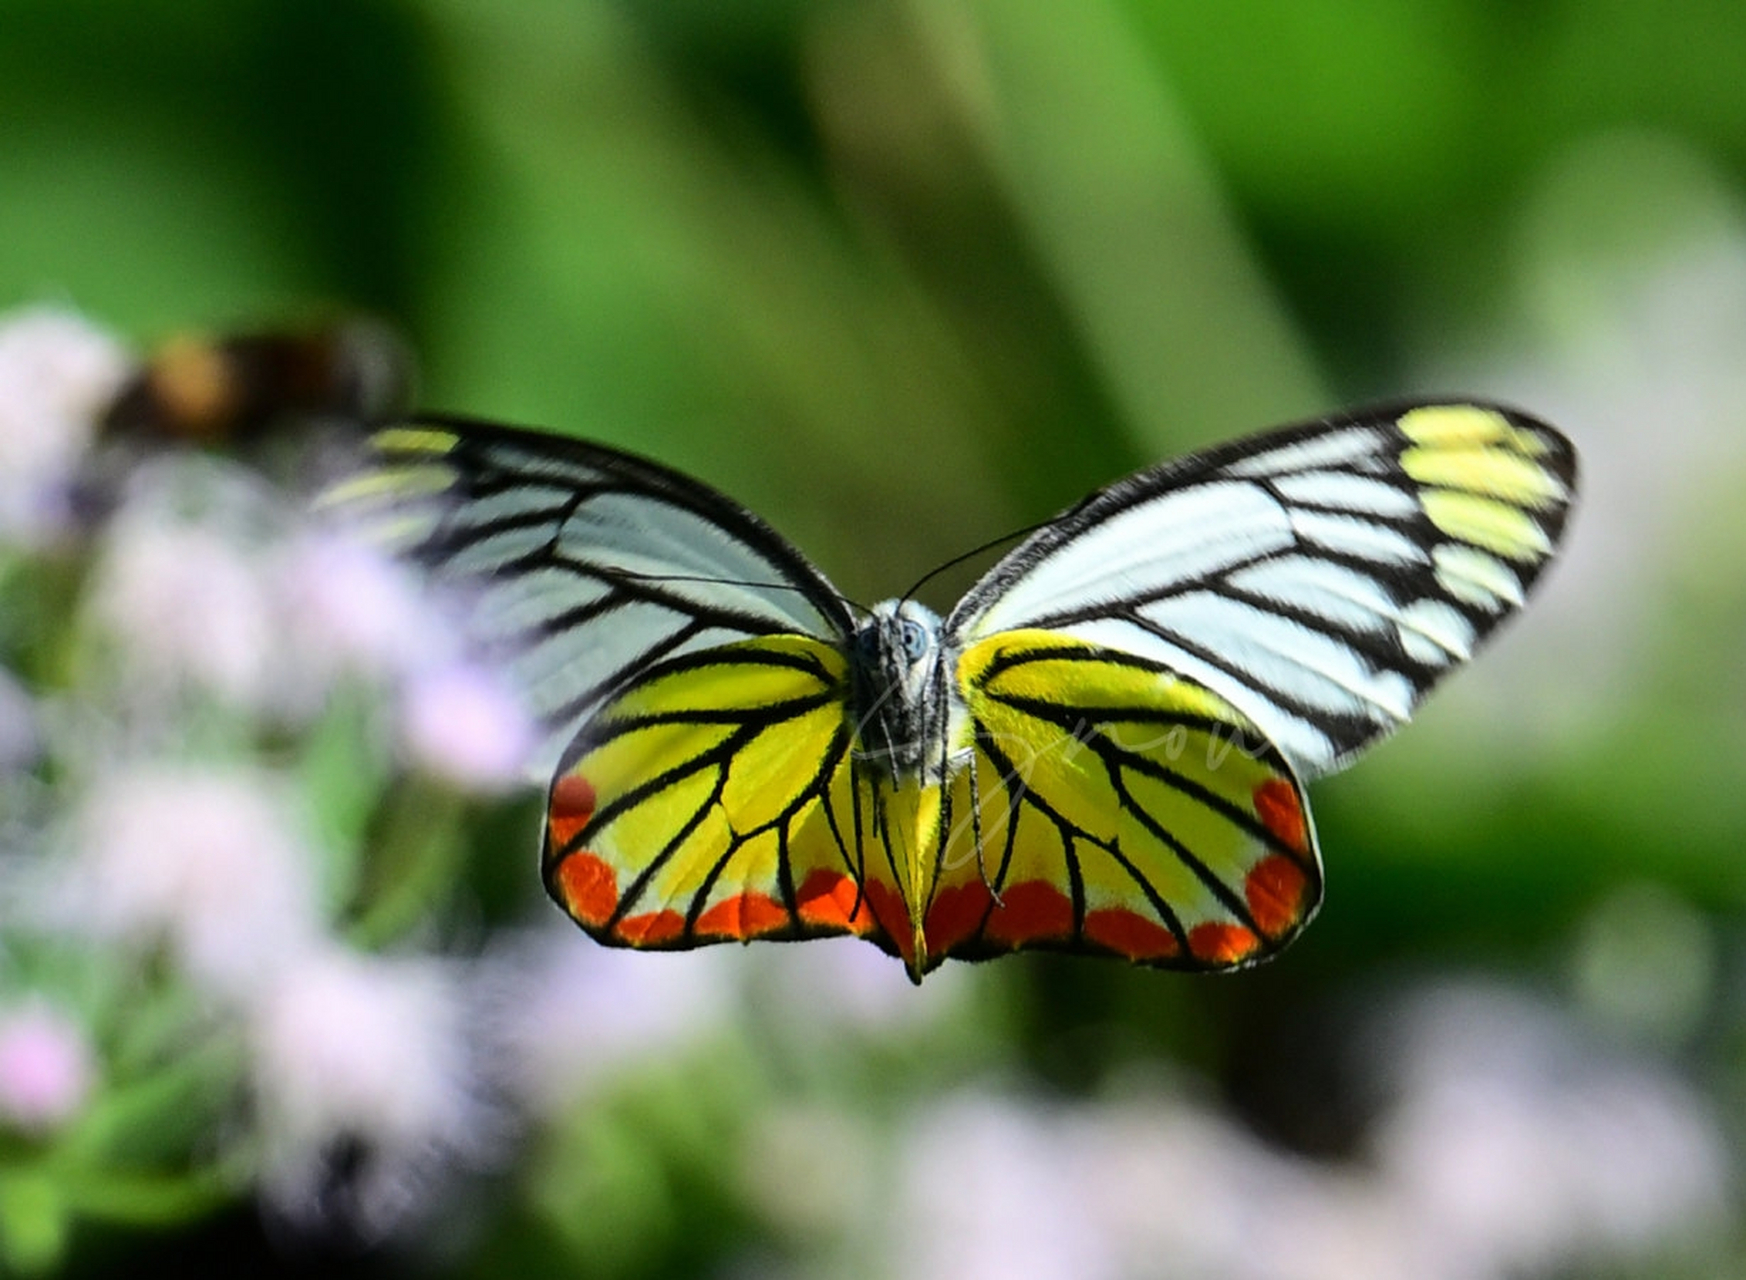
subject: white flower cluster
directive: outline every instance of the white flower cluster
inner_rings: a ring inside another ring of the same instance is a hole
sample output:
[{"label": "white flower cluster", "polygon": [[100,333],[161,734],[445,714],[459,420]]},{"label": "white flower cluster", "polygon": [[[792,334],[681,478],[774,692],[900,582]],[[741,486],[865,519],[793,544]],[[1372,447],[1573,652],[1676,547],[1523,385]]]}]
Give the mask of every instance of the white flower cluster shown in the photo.
[{"label": "white flower cluster", "polygon": [[[68,313],[31,311],[0,320],[0,571],[27,580],[45,549],[90,559],[80,598],[64,620],[64,646],[16,674],[0,667],[0,794],[33,794],[35,817],[7,815],[0,855],[0,1128],[44,1142],[77,1123],[105,1078],[92,1011],[78,982],[63,1000],[52,997],[54,965],[10,961],[62,950],[147,995],[154,971],[194,997],[190,1041],[217,1028],[244,1048],[243,1092],[256,1127],[259,1187],[293,1220],[342,1213],[353,1230],[379,1235],[417,1206],[420,1177],[445,1156],[478,1155],[490,1126],[467,1021],[469,976],[457,963],[433,954],[377,955],[347,940],[339,911],[357,892],[359,852],[332,848],[331,823],[298,766],[299,744],[339,704],[375,707],[376,732],[412,774],[463,792],[496,792],[520,780],[533,729],[507,687],[464,657],[433,606],[399,566],[336,531],[315,526],[254,474],[213,457],[170,450],[137,461],[110,511],[80,527],[70,499],[99,414],[130,369],[116,341]],[[334,1162],[347,1148],[365,1153],[339,1205],[332,1189]],[[60,683],[41,680],[43,669],[68,672]]]},{"label": "white flower cluster", "polygon": [[259,478],[205,459],[174,456],[143,465],[129,484],[125,501],[102,532],[87,609],[89,632],[107,670],[91,673],[94,682],[113,677],[131,709],[161,716],[177,716],[190,697],[209,697],[246,716],[299,723],[320,716],[338,685],[351,679],[384,688],[397,706],[394,735],[405,761],[469,791],[497,791],[522,779],[534,731],[510,688],[491,671],[465,659],[442,615],[402,567],[338,530],[321,528],[283,506]]},{"label": "white flower cluster", "polygon": [[68,310],[37,306],[0,318],[0,539],[34,544],[55,537],[69,522],[68,484],[93,433],[97,415],[122,384],[131,367],[121,344]]},{"label": "white flower cluster", "polygon": [[[1167,1275],[1192,1280],[1483,1280],[1572,1274],[1701,1253],[1728,1238],[1729,1157],[1714,1115],[1676,1078],[1583,1041],[1552,1008],[1488,985],[1428,988],[1379,1017],[1370,1061],[1385,1064],[1387,1104],[1373,1126],[1367,1157],[1342,1166],[1283,1154],[1208,1106],[1160,1089],[1123,1102],[1048,1108],[1003,1092],[970,1092],[948,1097],[916,1115],[901,1140],[885,1270],[923,1280],[1065,1275],[1101,1280]],[[757,1171],[766,1179],[785,1178],[778,1160]]]}]

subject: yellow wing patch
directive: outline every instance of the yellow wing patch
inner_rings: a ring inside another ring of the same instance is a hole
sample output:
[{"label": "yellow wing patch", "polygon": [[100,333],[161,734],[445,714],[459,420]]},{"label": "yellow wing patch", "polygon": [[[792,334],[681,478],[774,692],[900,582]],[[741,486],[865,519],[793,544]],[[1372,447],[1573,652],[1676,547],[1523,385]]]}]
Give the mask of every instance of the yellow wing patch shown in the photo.
[{"label": "yellow wing patch", "polygon": [[1552,540],[1531,513],[1561,510],[1573,496],[1565,479],[1544,461],[1556,455],[1553,441],[1530,428],[1515,425],[1495,409],[1467,405],[1443,405],[1413,409],[1400,416],[1397,426],[1412,444],[1399,455],[1403,472],[1421,488],[1420,501],[1431,523],[1445,535],[1512,561],[1536,563],[1552,555]]},{"label": "yellow wing patch", "polygon": [[854,933],[884,942],[862,888],[848,823],[836,810],[851,803],[849,742],[844,713],[845,660],[833,647],[803,636],[782,635],[732,644],[656,664],[612,700],[592,721],[568,762],[560,767],[549,794],[544,866],[548,891],[593,937],[618,946],[681,948],[712,942]]},{"label": "yellow wing patch", "polygon": [[1554,451],[1552,442],[1531,428],[1518,426],[1496,408],[1480,404],[1444,403],[1418,406],[1402,412],[1397,420],[1398,428],[1415,444],[1441,450],[1453,450],[1499,446],[1523,455],[1536,458],[1547,456]]},{"label": "yellow wing patch", "polygon": [[928,873],[908,901],[919,904],[914,941],[900,940],[900,951],[918,977],[949,956],[977,958],[1025,947],[1094,951],[1154,966],[1206,969],[1241,966],[1279,950],[1304,926],[1321,898],[1321,867],[1302,789],[1284,760],[1233,707],[1201,685],[1145,660],[1041,631],[1013,631],[978,642],[961,655],[957,673],[969,714],[963,736],[968,758],[952,775],[932,833],[924,815],[913,846],[934,851]]}]

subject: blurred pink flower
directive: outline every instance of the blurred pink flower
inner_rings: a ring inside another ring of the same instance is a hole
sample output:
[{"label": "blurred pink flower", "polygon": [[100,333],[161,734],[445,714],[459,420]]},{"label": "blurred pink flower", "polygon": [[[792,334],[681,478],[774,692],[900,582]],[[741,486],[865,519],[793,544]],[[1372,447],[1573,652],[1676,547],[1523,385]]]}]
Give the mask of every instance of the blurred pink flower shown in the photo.
[{"label": "blurred pink flower", "polygon": [[90,607],[95,621],[113,637],[116,662],[135,689],[152,696],[189,687],[209,690],[244,709],[262,710],[278,698],[279,638],[267,585],[256,562],[221,525],[178,518],[144,503],[129,505],[111,525],[91,588]]},{"label": "blurred pink flower", "polygon": [[895,1221],[902,1227],[888,1234],[894,1249],[889,1271],[920,1280],[1018,1280],[1023,1277],[1074,1277],[1078,1280],[1114,1280],[1121,1275],[1109,1235],[1098,1228],[1082,1188],[1065,1162],[1060,1121],[1052,1111],[993,1095],[968,1093],[947,1099],[917,1116],[901,1157]]},{"label": "blurred pink flower", "polygon": [[947,964],[918,989],[909,979],[901,963],[860,938],[844,937],[809,941],[803,949],[777,948],[756,950],[756,971],[750,976],[760,994],[767,991],[771,1006],[805,1011],[805,1017],[795,1019],[796,1028],[834,1038],[846,1031],[875,1034],[922,1030],[968,1005],[977,983],[991,975],[990,968],[965,964]]},{"label": "blurred pink flower", "polygon": [[1389,1191],[1357,1170],[1318,1162],[1277,1150],[1211,1107],[1163,1093],[1076,1111],[1062,1128],[1061,1159],[1086,1207],[1086,1213],[1117,1258],[1120,1276],[1146,1276],[1158,1258],[1171,1259],[1171,1274],[1189,1280],[1381,1280],[1451,1280],[1392,1203]]},{"label": "blurred pink flower", "polygon": [[67,519],[68,482],[92,435],[97,415],[130,373],[131,362],[117,341],[67,309],[35,305],[0,316],[0,537],[33,541],[55,532]]},{"label": "blurred pink flower", "polygon": [[1452,984],[1417,994],[1387,1022],[1377,1057],[1394,1100],[1374,1140],[1378,1172],[1396,1188],[1402,1208],[1461,1274],[1516,1275],[1631,1256],[1723,1227],[1731,1174],[1716,1120],[1694,1093],[1668,1073],[1585,1042],[1556,1010],[1508,990]]},{"label": "blurred pink flower", "polygon": [[41,1001],[32,1001],[0,1013],[0,1122],[30,1134],[44,1134],[68,1120],[82,1108],[93,1085],[95,1070],[88,1041],[81,1026]]},{"label": "blurred pink flower", "polygon": [[717,948],[675,954],[641,953],[599,946],[564,921],[507,937],[485,958],[473,993],[482,1017],[481,1036],[490,1045],[500,1088],[537,1116],[557,1113],[614,1074],[704,1040],[738,1015],[740,955]]},{"label": "blurred pink flower", "polygon": [[65,910],[75,912],[75,921],[134,945],[166,944],[183,971],[209,991],[224,997],[248,998],[321,933],[316,903],[317,854],[303,841],[285,797],[263,776],[242,771],[210,772],[188,767],[138,766],[115,772],[94,785],[74,823],[75,858],[68,876]]},{"label": "blurred pink flower", "polygon": [[265,1190],[274,1203],[294,1221],[340,1218],[368,1238],[382,1235],[420,1207],[423,1181],[445,1157],[482,1153],[489,1141],[490,1120],[473,1080],[459,990],[447,966],[433,959],[368,957],[328,945],[310,948],[284,970],[252,1011],[253,1084],[266,1146]]},{"label": "blurred pink flower", "polygon": [[1728,1239],[1731,1172],[1716,1117],[1673,1074],[1584,1041],[1556,1010],[1507,991],[1450,987],[1423,992],[1380,1015],[1366,1056],[1385,1073],[1370,1159],[1337,1165],[1277,1150],[1211,1107],[1157,1088],[1130,1100],[1059,1107],[995,1093],[963,1093],[914,1116],[899,1144],[897,1188],[887,1207],[885,1270],[914,1277],[1141,1277],[1163,1273],[1189,1280],[1496,1280],[1647,1262]]},{"label": "blurred pink flower", "polygon": [[41,749],[40,732],[35,704],[29,692],[6,670],[0,668],[0,773],[27,767],[36,760]]},{"label": "blurred pink flower", "polygon": [[877,1203],[882,1173],[876,1121],[846,1106],[782,1099],[759,1115],[747,1132],[741,1159],[741,1182],[751,1201],[766,1221],[800,1245],[827,1244],[831,1237],[850,1233],[869,1204]]},{"label": "blurred pink flower", "polygon": [[277,556],[273,576],[289,630],[301,660],[316,665],[322,672],[345,671],[382,678],[425,665],[452,649],[434,610],[427,608],[407,568],[356,538],[325,530],[304,532],[290,539]]},{"label": "blurred pink flower", "polygon": [[402,693],[401,740],[411,762],[465,789],[488,792],[507,788],[523,780],[537,742],[534,726],[506,682],[485,667],[457,661],[412,674]]}]

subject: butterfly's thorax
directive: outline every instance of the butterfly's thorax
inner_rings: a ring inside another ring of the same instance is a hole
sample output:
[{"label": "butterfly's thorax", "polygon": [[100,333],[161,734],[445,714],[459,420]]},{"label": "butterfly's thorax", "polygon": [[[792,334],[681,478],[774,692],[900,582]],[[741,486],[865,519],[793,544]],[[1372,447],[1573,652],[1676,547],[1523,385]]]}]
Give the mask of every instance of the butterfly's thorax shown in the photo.
[{"label": "butterfly's thorax", "polygon": [[945,710],[945,676],[938,615],[914,601],[889,600],[876,605],[854,634],[850,654],[853,723],[856,759],[861,768],[890,777],[892,781],[919,776],[932,759],[928,747],[940,741],[941,718]]}]

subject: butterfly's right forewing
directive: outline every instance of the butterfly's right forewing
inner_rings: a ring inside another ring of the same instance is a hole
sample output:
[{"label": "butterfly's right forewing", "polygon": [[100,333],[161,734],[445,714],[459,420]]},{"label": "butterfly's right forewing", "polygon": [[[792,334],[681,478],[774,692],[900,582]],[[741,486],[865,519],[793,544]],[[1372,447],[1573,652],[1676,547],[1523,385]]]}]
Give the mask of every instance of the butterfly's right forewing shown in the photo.
[{"label": "butterfly's right forewing", "polygon": [[1427,403],[1353,413],[1263,434],[1153,468],[1109,486],[1030,537],[977,583],[947,622],[953,642],[964,645],[1013,628],[1045,629],[1146,658],[1211,688],[1252,719],[1307,780],[1333,771],[1407,719],[1436,682],[1466,661],[1496,627],[1519,608],[1558,546],[1576,489],[1575,451],[1558,431],[1517,411],[1476,403]]}]

